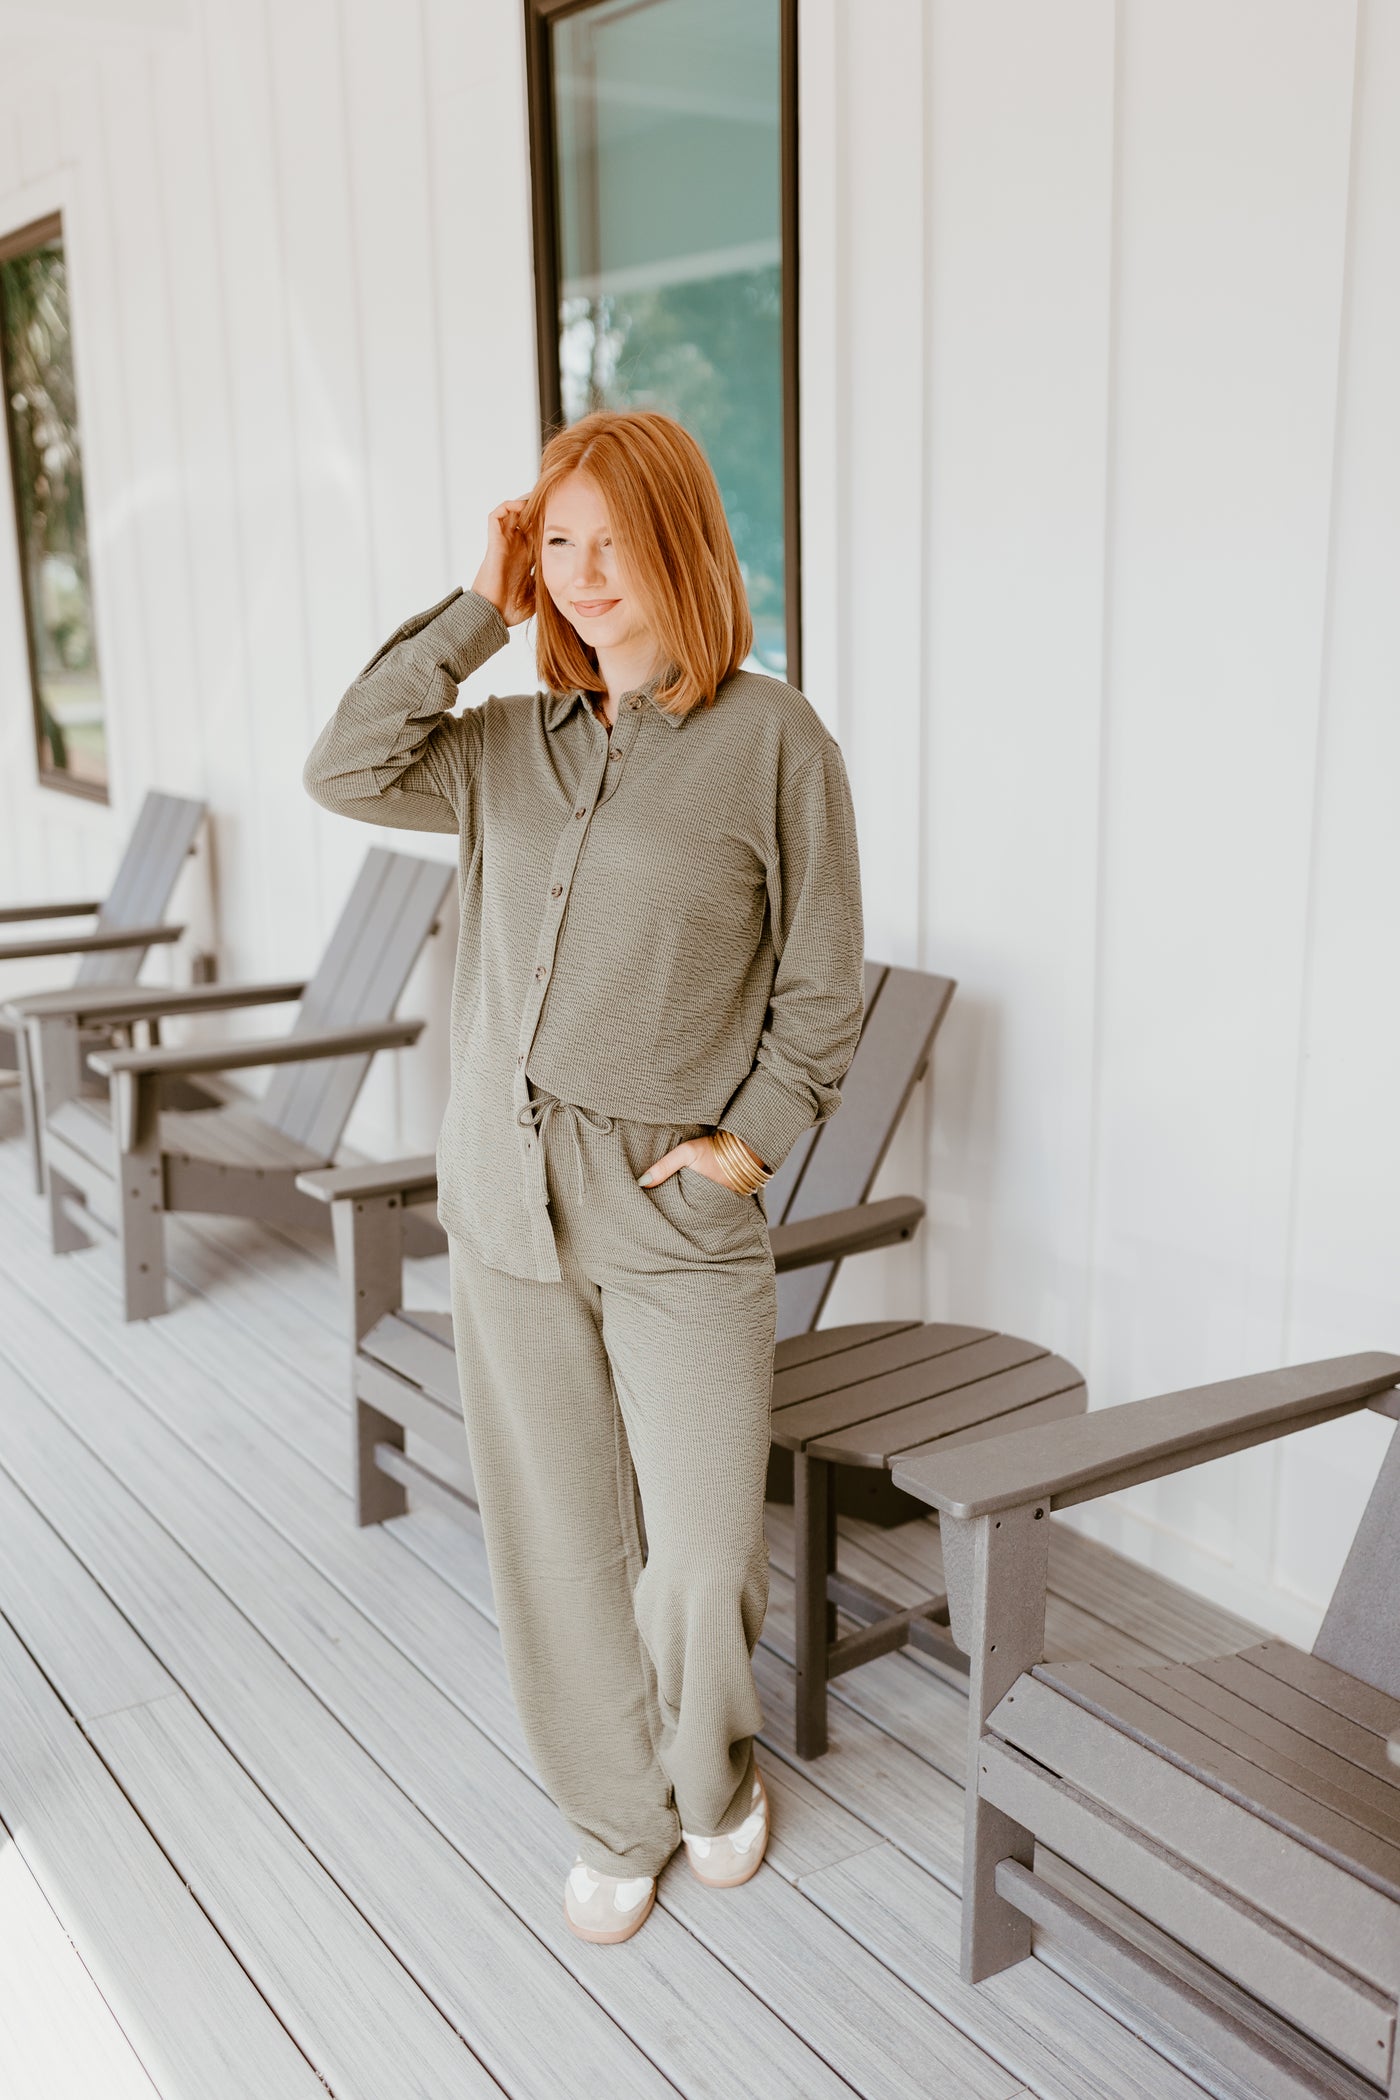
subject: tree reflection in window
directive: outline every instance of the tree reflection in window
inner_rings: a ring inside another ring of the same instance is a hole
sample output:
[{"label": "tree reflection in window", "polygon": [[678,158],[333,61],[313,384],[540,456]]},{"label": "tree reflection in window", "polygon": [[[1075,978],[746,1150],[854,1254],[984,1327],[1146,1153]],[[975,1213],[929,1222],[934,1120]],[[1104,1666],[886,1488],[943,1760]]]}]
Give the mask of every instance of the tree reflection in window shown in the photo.
[{"label": "tree reflection in window", "polygon": [[3,384],[41,781],[105,800],[108,772],[104,713],[95,646],[66,270],[60,219],[56,216],[0,240],[0,380]]}]

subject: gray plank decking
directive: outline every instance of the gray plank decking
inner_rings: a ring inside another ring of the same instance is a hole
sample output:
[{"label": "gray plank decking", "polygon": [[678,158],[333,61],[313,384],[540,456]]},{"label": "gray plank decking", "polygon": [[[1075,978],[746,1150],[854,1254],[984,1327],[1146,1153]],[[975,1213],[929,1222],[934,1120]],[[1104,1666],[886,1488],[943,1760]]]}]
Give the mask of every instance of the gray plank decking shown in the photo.
[{"label": "gray plank decking", "polygon": [[[668,2094],[899,2100],[1193,2100],[1203,2089],[1038,1963],[971,1990],[957,1976],[964,1697],[930,1659],[902,1652],[853,1671],[832,1685],[830,1753],[807,1767],[792,1757],[791,1509],[770,1505],[771,1599],[755,1664],[767,1721],[759,1753],[774,1812],[768,1861],[742,1890],[704,1891],[678,1853],[662,1876],[656,1912],[633,1941],[612,1949],[579,1943],[561,1915],[569,1833],[534,1777],[508,1693],[480,1536],[430,1510],[361,1532],[350,1523],[344,1345],[329,1246],[239,1221],[171,1219],[172,1317],[123,1325],[112,1249],[52,1259],[18,1145],[0,1143],[0,1954],[0,2043],[6,2100],[151,2092],[195,2100],[318,2092],[374,2100],[502,2093],[524,2100]],[[1051,1653],[1147,1664],[1237,1646],[1254,1631],[1067,1532],[1057,1531]],[[902,1598],[937,1586],[937,1528],[923,1519],[888,1533],[842,1518],[841,1567]],[[445,1305],[444,1262],[414,1264],[418,1303]],[[18,1124],[17,1103],[0,1096],[0,1136]]]}]

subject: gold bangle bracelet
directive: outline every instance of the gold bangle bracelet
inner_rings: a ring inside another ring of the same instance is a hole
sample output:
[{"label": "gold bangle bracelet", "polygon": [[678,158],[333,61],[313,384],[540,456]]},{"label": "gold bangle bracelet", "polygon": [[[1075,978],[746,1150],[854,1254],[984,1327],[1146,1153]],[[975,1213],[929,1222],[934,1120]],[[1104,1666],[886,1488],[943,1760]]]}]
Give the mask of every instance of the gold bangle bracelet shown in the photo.
[{"label": "gold bangle bracelet", "polygon": [[737,1147],[742,1161],[747,1171],[758,1176],[760,1183],[772,1178],[772,1172],[746,1141],[738,1138],[736,1134],[724,1128],[719,1134],[724,1144]]},{"label": "gold bangle bracelet", "polygon": [[771,1170],[756,1168],[751,1150],[736,1134],[723,1129],[718,1129],[712,1134],[714,1145],[727,1179],[737,1193],[753,1194],[771,1178]]},{"label": "gold bangle bracelet", "polygon": [[754,1149],[731,1130],[719,1130],[718,1137],[728,1156],[742,1169],[746,1180],[757,1180],[761,1184],[768,1179],[768,1170]]},{"label": "gold bangle bracelet", "polygon": [[748,1194],[753,1177],[751,1163],[738,1154],[729,1133],[716,1129],[711,1136],[712,1151],[721,1168],[722,1178],[736,1193]]}]

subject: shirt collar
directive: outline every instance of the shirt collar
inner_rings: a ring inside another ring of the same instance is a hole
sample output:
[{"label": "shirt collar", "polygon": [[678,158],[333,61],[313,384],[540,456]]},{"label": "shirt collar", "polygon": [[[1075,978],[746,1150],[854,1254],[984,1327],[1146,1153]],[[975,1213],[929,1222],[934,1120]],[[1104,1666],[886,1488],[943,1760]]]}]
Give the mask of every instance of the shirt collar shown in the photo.
[{"label": "shirt collar", "polygon": [[[567,691],[549,693],[546,704],[545,718],[547,729],[554,730],[569,718],[578,704],[586,704],[585,688],[577,687]],[[680,728],[685,717],[655,704],[655,691],[663,676],[663,672],[656,672],[642,687],[634,690],[641,692],[651,702],[655,712],[673,728]]]}]

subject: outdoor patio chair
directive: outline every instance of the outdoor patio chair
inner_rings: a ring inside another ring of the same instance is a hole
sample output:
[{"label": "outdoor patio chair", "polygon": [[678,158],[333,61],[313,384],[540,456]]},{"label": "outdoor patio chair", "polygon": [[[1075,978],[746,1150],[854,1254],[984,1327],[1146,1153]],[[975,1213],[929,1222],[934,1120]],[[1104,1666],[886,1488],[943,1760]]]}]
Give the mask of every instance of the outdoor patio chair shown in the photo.
[{"label": "outdoor patio chair", "polygon": [[[436,1160],[427,1158],[299,1174],[297,1188],[331,1206],[348,1332],[352,1341],[353,1468],[356,1520],[362,1526],[405,1513],[410,1488],[458,1513],[475,1506],[449,1314],[409,1309],[402,1304],[405,1213],[436,1201]],[[947,977],[866,960],[863,1028],[835,1116],[805,1132],[764,1190],[778,1280],[777,1363],[784,1360],[784,1342],[816,1354],[810,1336],[844,1257],[910,1238],[925,1213],[924,1202],[908,1195],[866,1200],[911,1093],[924,1073],[955,987]],[[847,1490],[876,1521],[892,1522],[921,1507],[889,1486],[888,1474],[838,1468],[832,1513]],[[793,1493],[792,1451],[774,1449],[770,1459],[768,1499],[791,1501]],[[430,1448],[422,1457],[407,1452],[406,1432]]]},{"label": "outdoor patio chair", "polygon": [[1400,2094],[1396,2025],[1400,1972],[1400,1769],[1387,1752],[1400,1724],[1400,1439],[1393,1438],[1311,1653],[1271,1639],[1231,1656],[1148,1667],[1048,1663],[1042,1658],[1050,1513],[1366,1407],[1400,1419],[1400,1356],[1377,1351],[1310,1363],[1117,1406],[895,1466],[896,1481],[939,1511],[954,1636],[972,1660],[962,1951],[963,1977],[978,1983],[1035,1952],[1216,2092],[1274,2100],[1367,2100]]},{"label": "outdoor patio chair", "polygon": [[[185,928],[162,923],[178,876],[195,843],[206,809],[205,801],[150,791],[144,798],[107,897],[1,907],[0,927],[82,917],[95,918],[92,930],[0,941],[0,964],[71,955],[79,958],[72,988],[88,991],[134,984],[151,946],[177,941]],[[41,1108],[30,1063],[25,1029],[8,999],[0,1008],[0,1081],[19,1088],[25,1134],[31,1150],[36,1187],[42,1192]],[[86,1030],[84,1052],[112,1043],[112,1028],[93,1025]]]},{"label": "outdoor patio chair", "polygon": [[[293,1185],[299,1172],[332,1161],[375,1051],[414,1043],[426,1023],[390,1018],[424,943],[435,927],[454,871],[449,863],[371,848],[312,980],[112,996],[104,1007],[76,995],[53,995],[25,1002],[26,1026],[38,1048],[46,1110],[41,1129],[55,1253],[91,1245],[88,1221],[114,1231],[121,1245],[126,1319],[150,1318],[167,1310],[163,1219],[170,1212],[219,1213],[283,1222],[319,1222],[325,1214]],[[92,1053],[89,1064],[111,1081],[110,1101],[91,1101],[77,1090],[79,1033],[95,1017],[197,1013],[299,1000],[291,1032],[279,1037]],[[194,1111],[161,1110],[161,1089],[172,1077],[277,1066],[265,1096]]]}]

